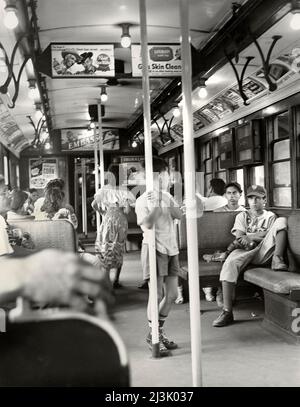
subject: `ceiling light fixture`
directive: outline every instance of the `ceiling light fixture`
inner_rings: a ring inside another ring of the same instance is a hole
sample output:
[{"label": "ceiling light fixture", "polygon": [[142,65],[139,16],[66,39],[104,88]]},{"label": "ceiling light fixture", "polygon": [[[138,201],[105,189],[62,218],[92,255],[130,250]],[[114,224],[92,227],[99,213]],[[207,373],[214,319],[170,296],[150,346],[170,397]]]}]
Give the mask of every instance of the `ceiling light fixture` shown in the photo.
[{"label": "ceiling light fixture", "polygon": [[4,16],[4,21],[3,19],[4,24],[8,29],[12,29],[16,28],[19,22],[17,14],[16,0],[8,0],[6,1],[6,5],[4,8],[5,15]]},{"label": "ceiling light fixture", "polygon": [[132,147],[135,148],[136,148],[138,144],[137,143],[135,140],[132,142]]},{"label": "ceiling light fixture", "polygon": [[121,24],[122,30],[121,40],[121,44],[123,48],[126,48],[130,47],[131,43],[131,37],[129,33],[129,28],[130,24],[126,23],[122,23],[124,24]]},{"label": "ceiling light fixture", "polygon": [[108,100],[108,96],[106,90],[106,86],[104,85],[101,86],[101,91],[100,98],[102,103],[104,103]]},{"label": "ceiling light fixture", "polygon": [[207,96],[208,95],[205,83],[205,79],[201,78],[199,81],[198,87],[199,85],[198,95],[200,99],[205,99]]},{"label": "ceiling light fixture", "polygon": [[177,118],[178,117],[181,115],[181,112],[178,106],[176,106],[173,110],[173,116]]},{"label": "ceiling light fixture", "polygon": [[33,100],[37,97],[36,84],[36,80],[34,79],[28,79],[29,85],[28,97]]},{"label": "ceiling light fixture", "polygon": [[290,27],[294,30],[300,30],[300,1],[298,0],[297,0],[292,1],[292,14],[293,14],[292,18],[290,22]]}]

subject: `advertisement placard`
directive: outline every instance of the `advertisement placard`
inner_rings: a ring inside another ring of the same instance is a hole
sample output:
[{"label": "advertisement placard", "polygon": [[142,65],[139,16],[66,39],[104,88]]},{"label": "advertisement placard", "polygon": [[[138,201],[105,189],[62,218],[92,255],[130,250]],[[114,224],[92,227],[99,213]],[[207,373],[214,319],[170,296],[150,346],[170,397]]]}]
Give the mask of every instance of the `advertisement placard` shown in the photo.
[{"label": "advertisement placard", "polygon": [[[149,71],[149,75],[152,77],[173,77],[180,76],[182,71],[181,50],[180,45],[171,45],[157,44],[155,45],[148,45]],[[131,45],[132,69],[132,77],[142,77],[142,71],[141,45]]]},{"label": "advertisement placard", "polygon": [[57,159],[53,158],[42,158],[38,159],[29,159],[29,179],[30,177],[29,187],[32,188],[43,189],[50,180],[58,177],[57,163]]},{"label": "advertisement placard", "polygon": [[[61,132],[61,151],[88,151],[94,149],[94,130],[82,129],[63,129]],[[117,150],[120,148],[119,139],[119,133],[117,129],[102,129],[103,141],[103,150]],[[98,134],[96,140],[99,140]]]},{"label": "advertisement placard", "polygon": [[76,44],[70,43],[60,44],[56,43],[51,45],[51,56],[52,76],[53,78],[64,77],[80,78],[85,77],[112,77],[115,75],[114,48],[112,44]]}]

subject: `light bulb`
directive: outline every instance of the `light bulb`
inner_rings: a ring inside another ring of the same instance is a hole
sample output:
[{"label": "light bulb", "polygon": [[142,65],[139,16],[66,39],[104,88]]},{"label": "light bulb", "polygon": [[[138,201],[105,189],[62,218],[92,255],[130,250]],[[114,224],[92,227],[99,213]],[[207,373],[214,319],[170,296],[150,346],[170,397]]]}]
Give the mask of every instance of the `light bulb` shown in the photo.
[{"label": "light bulb", "polygon": [[135,148],[137,147],[137,142],[135,141],[132,142],[132,147]]},{"label": "light bulb", "polygon": [[122,35],[121,38],[121,43],[122,47],[127,48],[131,45],[131,39],[130,35]]},{"label": "light bulb", "polygon": [[15,9],[11,8],[6,8],[5,12],[4,21],[4,25],[9,29],[13,29],[17,27],[19,21],[18,20]]},{"label": "light bulb", "polygon": [[35,87],[33,88],[29,88],[28,95],[29,98],[33,100],[34,100],[37,95],[37,92]]},{"label": "light bulb", "polygon": [[93,122],[90,123],[90,128],[93,129],[95,128],[95,123]]},{"label": "light bulb", "polygon": [[199,98],[203,99],[207,97],[207,91],[205,87],[200,87],[199,92],[198,90],[198,94]]},{"label": "light bulb", "polygon": [[300,30],[300,14],[299,12],[295,12],[297,13],[294,13],[290,23],[290,27],[294,30]]},{"label": "light bulb", "polygon": [[34,115],[36,120],[40,120],[42,118],[43,114],[41,110],[36,110],[35,114]]},{"label": "light bulb", "polygon": [[175,117],[179,117],[181,113],[179,108],[177,107],[176,106],[173,110],[173,116]]},{"label": "light bulb", "polygon": [[46,145],[43,147],[47,150],[49,150],[51,147],[50,143],[48,142],[44,144]]},{"label": "light bulb", "polygon": [[108,99],[108,95],[105,93],[101,93],[100,97],[101,101],[101,102],[105,103]]}]

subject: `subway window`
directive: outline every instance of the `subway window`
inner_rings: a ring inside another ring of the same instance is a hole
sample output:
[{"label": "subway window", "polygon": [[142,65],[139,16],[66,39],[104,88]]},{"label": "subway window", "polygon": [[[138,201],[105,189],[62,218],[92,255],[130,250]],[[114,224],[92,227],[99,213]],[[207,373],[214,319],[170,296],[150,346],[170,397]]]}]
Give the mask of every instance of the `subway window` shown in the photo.
[{"label": "subway window", "polygon": [[273,138],[271,141],[271,157],[272,159],[271,166],[272,196],[273,206],[284,207],[292,207],[291,171],[291,161],[289,131],[289,123],[288,112],[284,112],[274,117],[272,129],[273,131]]}]

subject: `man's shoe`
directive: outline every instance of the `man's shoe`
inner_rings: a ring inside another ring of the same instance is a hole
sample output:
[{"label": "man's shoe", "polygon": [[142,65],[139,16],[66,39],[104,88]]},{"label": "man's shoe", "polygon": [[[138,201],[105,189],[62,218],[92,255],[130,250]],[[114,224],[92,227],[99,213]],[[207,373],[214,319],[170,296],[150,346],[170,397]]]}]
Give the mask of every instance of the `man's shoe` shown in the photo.
[{"label": "man's shoe", "polygon": [[283,256],[273,255],[271,267],[274,271],[287,271],[288,269],[288,267],[284,261]]},{"label": "man's shoe", "polygon": [[213,294],[213,288],[211,287],[204,287],[203,290],[204,294],[205,292],[205,297],[206,301],[211,302],[215,301],[215,298]]},{"label": "man's shoe", "polygon": [[[169,351],[161,340],[159,340],[159,352],[161,357],[168,356],[171,354],[170,351]],[[148,345],[150,350],[152,351],[152,336],[150,331],[146,339],[146,341]]]},{"label": "man's shoe", "polygon": [[213,326],[216,327],[223,327],[233,323],[234,320],[233,313],[230,311],[223,310],[221,314],[219,316],[214,322],[213,320]]},{"label": "man's shoe", "polygon": [[168,350],[173,350],[178,348],[178,346],[175,342],[168,339],[163,330],[164,329],[159,329],[159,339]]}]

